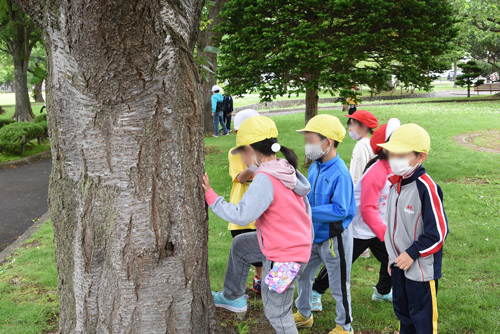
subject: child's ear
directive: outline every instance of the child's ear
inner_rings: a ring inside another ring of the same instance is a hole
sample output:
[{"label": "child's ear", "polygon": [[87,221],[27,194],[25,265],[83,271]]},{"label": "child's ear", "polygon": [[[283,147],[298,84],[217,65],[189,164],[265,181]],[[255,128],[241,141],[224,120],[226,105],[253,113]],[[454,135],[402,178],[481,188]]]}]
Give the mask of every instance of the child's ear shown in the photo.
[{"label": "child's ear", "polygon": [[422,164],[424,162],[425,162],[426,159],[428,154],[425,152],[423,152],[419,154],[418,158],[418,162]]}]

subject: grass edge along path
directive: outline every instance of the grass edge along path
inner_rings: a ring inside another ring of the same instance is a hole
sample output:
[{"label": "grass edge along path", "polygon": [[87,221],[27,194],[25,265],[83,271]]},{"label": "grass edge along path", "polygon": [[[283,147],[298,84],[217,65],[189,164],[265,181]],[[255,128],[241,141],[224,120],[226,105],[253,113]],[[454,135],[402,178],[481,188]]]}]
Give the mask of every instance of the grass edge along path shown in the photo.
[{"label": "grass edge along path", "polygon": [[31,334],[56,333],[58,318],[57,274],[55,261],[52,224],[49,219],[42,224],[38,230],[0,266],[0,334]]}]

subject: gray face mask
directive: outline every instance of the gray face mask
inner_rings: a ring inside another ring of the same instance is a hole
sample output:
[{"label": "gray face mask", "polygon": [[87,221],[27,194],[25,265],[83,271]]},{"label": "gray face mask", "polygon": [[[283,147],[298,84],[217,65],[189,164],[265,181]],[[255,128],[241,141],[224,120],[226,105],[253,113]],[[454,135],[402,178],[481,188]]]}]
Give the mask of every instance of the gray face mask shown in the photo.
[{"label": "gray face mask", "polygon": [[319,159],[328,154],[330,150],[330,147],[328,148],[324,151],[322,149],[322,144],[327,140],[325,139],[319,144],[306,144],[305,147],[305,154],[307,158],[314,161]]}]

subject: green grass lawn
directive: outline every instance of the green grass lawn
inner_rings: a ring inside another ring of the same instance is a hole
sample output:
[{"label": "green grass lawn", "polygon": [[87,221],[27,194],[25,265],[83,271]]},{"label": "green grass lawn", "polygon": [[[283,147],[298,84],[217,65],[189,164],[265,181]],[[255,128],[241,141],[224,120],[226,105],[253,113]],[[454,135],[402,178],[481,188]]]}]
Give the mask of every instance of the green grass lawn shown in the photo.
[{"label": "green grass lawn", "polygon": [[[472,95],[469,98],[465,96],[447,97],[416,98],[405,98],[389,100],[361,101],[357,109],[365,109],[370,107],[374,105],[382,105],[405,104],[427,103],[437,101],[437,102],[446,101],[452,102],[457,101],[469,101],[478,102],[474,100],[496,100],[500,102],[499,96],[495,95]],[[333,110],[338,110],[342,108],[342,105],[339,103],[319,103],[319,107],[326,108],[330,108]],[[305,108],[305,105],[303,103],[287,107],[283,110],[290,109],[294,109]],[[258,109],[260,112],[271,111],[276,111],[284,109],[282,108],[277,107],[273,108]]]},{"label": "green grass lawn", "polygon": [[[241,97],[234,97],[234,107],[240,107],[260,102],[260,98],[258,93],[254,93],[250,94],[246,94]],[[454,87],[453,82],[445,80],[437,80],[433,82],[433,87],[432,91],[435,92],[456,90],[459,91],[466,91],[466,89],[461,87]],[[301,99],[305,99],[305,93],[299,93],[301,94],[296,94],[281,96],[277,96],[275,100]],[[336,96],[324,91],[319,91],[319,98],[325,98],[338,97]],[[370,96],[369,87],[363,85],[361,97],[365,97]],[[415,90],[413,94],[419,94],[430,93],[422,90]],[[397,89],[392,95],[401,95],[401,89]],[[391,95],[391,92],[382,92],[379,96]],[[410,93],[403,90],[403,95],[407,95]]]},{"label": "green grass lawn", "polygon": [[15,93],[0,93],[0,104],[1,106],[10,105],[14,105],[15,103]]},{"label": "green grass lawn", "polygon": [[[10,106],[15,105],[15,93],[0,93],[0,105],[3,106]],[[31,92],[30,94],[30,99],[33,103],[34,100],[31,95]],[[45,99],[45,92],[42,93],[44,97]]]},{"label": "green grass lawn", "polygon": [[[6,112],[2,114],[0,114],[0,118],[12,118],[14,114],[15,110],[15,107],[13,106],[10,106],[6,107],[2,107],[4,108]],[[35,115],[36,116],[40,115],[40,110],[44,104],[45,103],[38,103],[32,102],[31,104],[33,112]],[[45,108],[42,114],[44,114],[46,113],[46,109]],[[0,96],[4,95],[5,94],[0,94]],[[0,105],[2,105],[1,102]]]},{"label": "green grass lawn", "polygon": [[46,333],[56,328],[58,307],[57,284],[57,275],[54,254],[53,232],[51,222],[47,221],[42,226],[39,231],[20,248],[13,255],[7,262],[0,266],[0,334],[35,334]]},{"label": "green grass lawn", "polygon": [[[403,123],[410,122],[418,123],[429,131],[432,139],[432,148],[425,166],[428,172],[443,189],[445,207],[449,221],[450,233],[444,247],[443,277],[440,282],[438,296],[440,333],[500,333],[500,327],[500,260],[500,154],[474,151],[455,142],[452,138],[459,134],[493,129],[500,130],[500,102],[489,102],[376,106],[368,108],[384,123],[391,117],[399,117]],[[20,250],[14,258],[0,269],[0,333],[42,333],[44,326],[52,326],[57,307],[54,294],[45,292],[56,290],[56,277],[50,224],[45,224],[43,229],[32,238],[40,240],[38,246]],[[360,258],[353,266],[351,285],[354,326],[356,333],[393,333],[397,328],[398,323],[391,304],[374,302],[370,298],[378,276],[378,263],[374,258],[366,259]],[[209,212],[209,267],[212,290],[220,290],[222,286],[231,239],[226,222]],[[206,166],[212,185],[218,194],[229,198],[231,186],[227,163],[227,152],[235,144],[235,135],[216,138],[206,138]],[[242,333],[270,333],[263,317],[261,300],[250,293],[250,317],[241,322],[232,315],[224,312],[220,313],[222,325],[237,328]],[[303,137],[294,131],[304,125],[304,114],[273,116],[278,126],[280,143],[294,149],[302,162],[304,158]],[[324,295],[324,312],[315,314],[315,324],[312,330],[302,330],[301,333],[326,333],[334,327],[334,302],[331,295]],[[349,137],[339,147],[339,155],[348,162],[355,143]],[[341,111],[329,112],[339,117],[345,125],[346,120]],[[14,284],[10,280],[15,277],[26,284]]]},{"label": "green grass lawn", "polygon": [[[425,166],[428,172],[443,189],[445,208],[449,219],[450,233],[445,244],[443,270],[443,277],[440,282],[438,297],[440,324],[440,333],[500,333],[500,282],[498,278],[500,269],[500,154],[473,151],[454,142],[453,137],[459,134],[490,129],[500,129],[500,102],[493,102],[393,105],[389,106],[375,106],[368,108],[384,123],[391,117],[399,117],[403,123],[415,122],[427,129],[432,139],[432,148]],[[353,265],[352,278],[352,301],[354,322],[353,327],[357,333],[391,333],[399,327],[391,304],[373,302],[370,298],[377,280],[379,263],[374,259],[360,259]],[[228,173],[227,152],[235,143],[235,135],[225,137],[207,138],[205,142],[210,153],[206,158],[207,170],[214,188],[219,195],[229,198],[231,183]],[[231,239],[226,223],[210,212],[209,266],[212,288],[218,290],[222,288],[225,267]],[[273,117],[278,126],[280,143],[296,150],[301,162],[304,157],[303,138],[293,131],[303,125],[303,113]],[[334,327],[334,301],[330,294],[325,296],[324,301],[324,311],[315,315],[315,324],[312,330],[304,330],[300,333],[326,333]],[[347,137],[339,147],[339,154],[348,163],[355,142]],[[250,307],[254,310],[261,310],[261,302],[250,293]],[[344,124],[346,119],[340,110],[328,113],[338,116]],[[257,324],[249,318],[247,325],[253,334],[252,328],[258,328]],[[236,318],[231,318],[227,325],[235,324]]]}]

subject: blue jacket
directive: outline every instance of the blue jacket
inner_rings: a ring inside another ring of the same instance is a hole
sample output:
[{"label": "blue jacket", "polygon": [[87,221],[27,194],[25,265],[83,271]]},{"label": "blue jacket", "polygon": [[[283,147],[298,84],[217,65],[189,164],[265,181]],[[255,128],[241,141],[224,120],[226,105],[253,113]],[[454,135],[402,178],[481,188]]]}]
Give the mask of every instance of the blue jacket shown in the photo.
[{"label": "blue jacket", "polygon": [[350,224],[356,212],[356,206],[353,182],[350,174],[344,162],[337,153],[336,157],[324,163],[319,160],[310,166],[308,174],[308,180],[311,185],[311,191],[308,196],[312,211],[312,218],[315,235],[314,243],[318,244],[327,240],[343,232]]},{"label": "blue jacket", "polygon": [[218,93],[214,94],[213,94],[211,98],[212,109],[212,113],[215,113],[217,108],[217,103],[219,102],[223,102],[223,98],[222,94]]}]

